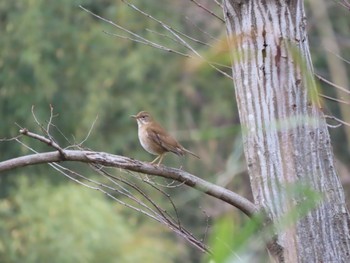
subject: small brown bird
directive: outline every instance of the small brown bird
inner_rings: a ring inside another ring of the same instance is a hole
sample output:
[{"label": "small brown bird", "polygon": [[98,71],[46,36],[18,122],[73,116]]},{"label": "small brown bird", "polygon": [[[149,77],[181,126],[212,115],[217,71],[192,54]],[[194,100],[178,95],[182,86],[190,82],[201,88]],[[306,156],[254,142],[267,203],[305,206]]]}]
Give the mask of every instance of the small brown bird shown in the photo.
[{"label": "small brown bird", "polygon": [[159,155],[150,163],[153,164],[159,159],[157,165],[159,165],[163,159],[165,153],[170,152],[174,153],[179,156],[182,156],[188,153],[194,156],[199,159],[197,155],[190,151],[186,149],[175,140],[161,125],[156,122],[148,112],[142,111],[135,115],[130,116],[136,119],[138,126],[138,137],[141,144],[144,149],[148,152],[154,155]]}]

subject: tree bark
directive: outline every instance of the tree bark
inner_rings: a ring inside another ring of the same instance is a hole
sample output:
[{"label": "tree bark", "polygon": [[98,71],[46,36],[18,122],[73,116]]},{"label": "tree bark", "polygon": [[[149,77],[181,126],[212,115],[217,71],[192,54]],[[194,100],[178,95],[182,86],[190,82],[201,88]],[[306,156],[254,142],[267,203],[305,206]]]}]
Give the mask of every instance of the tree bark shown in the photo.
[{"label": "tree bark", "polygon": [[277,222],[295,205],[302,206],[304,201],[296,196],[288,195],[286,189],[288,184],[301,183],[322,194],[322,201],[304,217],[300,216],[294,225],[277,233],[277,242],[282,249],[279,255],[279,262],[350,262],[349,214],[346,207],[343,189],[336,173],[327,125],[318,101],[307,37],[303,0],[245,0],[225,0],[224,5],[224,12],[232,60],[232,68],[237,102],[243,131],[244,149],[255,203],[266,210],[273,222]]},{"label": "tree bark", "polygon": [[[209,182],[180,169],[167,167],[162,165],[158,166],[136,160],[128,157],[110,154],[103,152],[99,152],[79,150],[65,150],[61,149],[61,151],[38,153],[19,157],[0,162],[0,175],[4,172],[18,168],[32,165],[43,164],[47,164],[70,161],[102,165],[108,167],[115,167],[130,171],[159,176],[177,181],[182,183],[223,201],[236,207],[248,216],[251,217],[258,212],[258,211],[255,205],[247,199],[235,193],[224,188]],[[52,145],[50,140],[38,135],[28,132],[24,134],[31,134],[31,137],[38,138],[42,141],[48,142]]]}]

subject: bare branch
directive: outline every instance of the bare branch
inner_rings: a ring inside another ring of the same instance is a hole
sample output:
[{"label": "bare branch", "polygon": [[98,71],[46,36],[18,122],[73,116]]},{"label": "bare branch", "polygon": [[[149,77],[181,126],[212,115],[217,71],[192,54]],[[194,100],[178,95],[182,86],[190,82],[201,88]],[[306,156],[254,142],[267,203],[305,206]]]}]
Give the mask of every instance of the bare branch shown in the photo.
[{"label": "bare branch", "polygon": [[221,22],[225,23],[224,19],[223,19],[219,16],[212,12],[212,11],[205,7],[201,4],[195,0],[188,0],[192,2],[200,8],[204,10],[206,12],[210,14],[221,21]]},{"label": "bare branch", "polygon": [[350,64],[350,60],[345,59],[345,58],[338,54],[334,52],[327,48],[326,49],[326,50],[335,56],[339,59],[348,64]]},{"label": "bare branch", "polygon": [[215,41],[219,41],[218,39],[210,34],[206,31],[201,28],[193,22],[192,22],[190,18],[186,16],[185,18],[190,24],[196,28],[202,33],[206,35],[211,39]]},{"label": "bare branch", "polygon": [[125,0],[122,0],[122,2],[129,6],[131,8],[148,18],[156,22],[169,32],[177,39],[181,42],[183,46],[187,48],[191,51],[197,56],[204,61],[211,67],[225,76],[231,79],[233,79],[233,77],[217,67],[215,64],[207,60],[194,48],[180,36],[181,34],[174,29],[173,28],[162,21],[139,9],[139,8]]},{"label": "bare branch", "polygon": [[[209,248],[204,243],[193,236],[190,232],[183,228],[180,224],[173,221],[172,217],[169,218],[165,215],[168,215],[166,211],[162,209],[152,200],[139,188],[125,180],[116,177],[106,172],[102,169],[102,166],[98,167],[98,165],[92,164],[93,168],[111,181],[121,189],[121,190],[88,178],[57,163],[49,163],[50,166],[69,179],[78,184],[93,190],[99,191],[101,192],[120,204],[126,207],[141,213],[160,223],[162,223],[166,225],[175,232],[180,235],[202,251],[210,254]],[[139,199],[133,196],[131,192],[120,184],[114,180],[118,180],[136,190],[150,202],[153,206],[157,208],[157,211],[152,209]],[[125,196],[138,204],[142,208],[140,208],[121,200],[105,190],[103,188],[114,191]],[[22,145],[31,151],[37,153],[36,151],[25,144],[19,141]],[[83,182],[80,179],[84,180],[97,186],[93,186]],[[176,208],[171,199],[171,204]],[[161,213],[156,212],[161,210]],[[143,206],[146,210],[142,209]]]},{"label": "bare branch", "polygon": [[143,41],[125,36],[113,33],[108,32],[106,31],[102,31],[106,34],[110,36],[119,37],[117,38],[125,39],[138,43],[155,48],[171,53],[177,54],[186,57],[190,57],[190,55],[186,54],[181,52],[155,43],[150,41]]},{"label": "bare branch", "polygon": [[[181,45],[183,44],[178,41],[178,40],[167,35],[150,29],[146,29],[146,31],[147,31],[154,34],[161,36],[165,38],[167,38]],[[197,43],[206,46],[211,47],[213,46],[209,44],[202,41],[189,36],[179,31],[175,30],[178,33],[188,38]]]},{"label": "bare branch", "polygon": [[223,9],[223,5],[217,0],[214,0],[214,1],[217,5]]},{"label": "bare branch", "polygon": [[185,171],[179,169],[163,166],[157,166],[130,158],[122,156],[109,154],[104,152],[85,151],[75,150],[63,150],[65,158],[63,160],[60,152],[48,152],[28,155],[0,162],[0,172],[2,172],[25,166],[39,164],[66,161],[73,161],[103,165],[109,167],[115,167],[131,171],[158,176],[181,182],[189,186],[221,200],[236,207],[249,216],[253,216],[258,210],[254,204],[245,198],[224,188],[204,180]]},{"label": "bare branch", "polygon": [[27,136],[38,140],[42,142],[43,142],[49,146],[50,146],[57,150],[60,154],[62,159],[66,158],[65,157],[65,154],[62,148],[55,142],[51,138],[49,139],[43,136],[33,133],[29,131],[25,128],[20,130],[20,133]]},{"label": "bare branch", "polygon": [[37,125],[42,128],[43,131],[45,131],[45,130],[42,125],[38,120],[34,112],[34,110],[35,106],[33,104],[31,108],[32,115]]},{"label": "bare branch", "polygon": [[[156,188],[155,189],[167,197],[170,201],[175,211],[177,219],[175,219],[165,210],[163,209],[154,201],[143,191],[137,186],[133,183],[121,178],[119,178],[107,172],[96,165],[91,165],[95,167],[99,173],[111,180],[119,186],[122,187],[117,181],[118,181],[130,187],[135,190],[144,198],[149,202],[153,209],[149,207],[140,200],[132,196],[131,193],[126,194],[122,193],[139,204],[146,209],[157,218],[157,221],[164,224],[177,233],[183,237],[202,251],[205,252],[210,253],[209,249],[205,246],[203,242],[194,237],[193,234],[181,226],[180,221],[178,217],[176,208],[169,195],[160,189]],[[154,189],[154,185],[149,185]],[[124,191],[129,191],[123,187]]]},{"label": "bare branch", "polygon": [[320,80],[323,82],[324,82],[344,92],[348,94],[350,94],[350,91],[345,88],[335,84],[335,83],[332,82],[328,80],[316,73],[315,72],[315,76]]},{"label": "bare branch", "polygon": [[145,38],[123,27],[117,24],[110,20],[104,18],[83,7],[82,5],[79,5],[80,8],[86,12],[99,19],[107,23],[108,23],[124,32],[125,32],[131,35],[137,39],[141,42],[145,42],[152,46],[153,46],[156,48],[162,49],[164,47],[160,45]]},{"label": "bare branch", "polygon": [[343,125],[341,123],[334,125],[327,123],[327,127],[335,129],[340,127]]},{"label": "bare branch", "polygon": [[334,116],[326,115],[324,116],[328,119],[331,119],[336,121],[340,123],[341,124],[343,124],[350,127],[350,123],[348,123]]},{"label": "bare branch", "polygon": [[53,107],[50,103],[49,107],[50,105],[50,116],[47,126],[46,131],[49,136],[50,133],[50,127],[52,123],[53,115]]},{"label": "bare branch", "polygon": [[350,102],[342,100],[328,96],[323,94],[319,94],[320,97],[333,101],[341,103],[348,105],[350,105]]},{"label": "bare branch", "polygon": [[12,141],[16,140],[15,141],[19,139],[17,138],[19,138],[23,135],[19,135],[11,138],[2,138],[1,137],[0,142],[5,142]]},{"label": "bare branch", "polygon": [[[49,137],[52,142],[55,142],[53,138],[50,133],[50,127],[53,126],[54,126],[52,122],[53,117],[55,117],[53,113],[53,109],[54,109],[52,105],[51,104],[49,105],[50,109],[50,115],[49,120],[47,124],[47,128],[45,130],[45,128],[40,122],[36,116],[34,110],[35,106],[33,104],[31,109],[32,115],[36,123],[39,127],[45,134],[48,138]],[[58,146],[57,143],[56,146]],[[58,149],[57,147],[56,149]]]},{"label": "bare branch", "polygon": [[341,6],[349,11],[350,11],[350,4],[347,0],[337,1],[333,0],[338,4],[341,5]]},{"label": "bare branch", "polygon": [[206,239],[209,231],[210,225],[209,223],[210,217],[206,212],[205,210],[202,210],[202,213],[205,215],[206,219],[206,228],[204,232],[204,235],[201,241],[204,242],[205,242]]},{"label": "bare branch", "polygon": [[98,118],[98,115],[97,115],[92,124],[86,136],[78,145],[78,146],[82,146],[89,137],[93,129]]},{"label": "bare branch", "polygon": [[[188,49],[201,59],[211,67],[225,76],[233,80],[233,77],[224,71],[217,67],[222,66],[226,67],[225,65],[221,65],[218,63],[212,62],[207,60],[188,43],[181,36],[188,38],[198,43],[199,40],[197,40],[175,29],[161,21],[146,13],[139,9],[134,5],[124,0],[122,0],[124,3],[136,11],[158,23],[175,37],[181,45]],[[180,52],[170,48],[168,48],[157,43],[151,41],[123,27],[117,24],[110,20],[104,18],[96,14],[80,5],[79,7],[90,14],[99,19],[110,24],[123,31],[133,36],[135,38],[129,38],[131,37],[124,36],[117,34],[109,33],[105,32],[106,34],[113,35],[120,38],[129,39],[138,43],[144,44],[158,49],[163,50],[177,54],[187,57],[191,57],[191,56]]]},{"label": "bare branch", "polygon": [[72,144],[70,141],[64,134],[56,125],[52,123],[51,126],[55,128],[59,134],[63,137],[68,144]]}]

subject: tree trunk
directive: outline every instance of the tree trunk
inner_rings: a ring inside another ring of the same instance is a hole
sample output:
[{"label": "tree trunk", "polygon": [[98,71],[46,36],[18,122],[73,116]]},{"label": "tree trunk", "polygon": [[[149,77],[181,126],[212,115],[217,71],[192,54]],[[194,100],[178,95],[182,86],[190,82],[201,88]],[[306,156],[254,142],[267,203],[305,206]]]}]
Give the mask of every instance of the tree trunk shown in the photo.
[{"label": "tree trunk", "polygon": [[335,170],[333,155],[326,123],[318,101],[307,37],[303,0],[225,0],[224,11],[230,47],[230,52],[233,60],[232,67],[236,96],[241,122],[243,128],[244,148],[255,203],[266,210],[272,221],[276,222],[289,211],[292,205],[303,205],[304,199],[287,195],[286,185],[296,183],[301,183],[322,194],[322,201],[305,216],[300,216],[294,225],[277,234],[277,241],[281,248],[279,262],[350,262],[349,214],[346,207],[343,190]]}]

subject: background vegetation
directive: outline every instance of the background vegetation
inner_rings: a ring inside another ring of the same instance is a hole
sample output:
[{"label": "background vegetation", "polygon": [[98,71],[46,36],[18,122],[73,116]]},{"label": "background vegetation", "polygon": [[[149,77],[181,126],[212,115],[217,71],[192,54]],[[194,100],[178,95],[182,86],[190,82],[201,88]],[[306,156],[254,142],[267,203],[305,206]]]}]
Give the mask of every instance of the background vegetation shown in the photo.
[{"label": "background vegetation", "polygon": [[[163,164],[184,168],[199,176],[250,197],[249,187],[242,151],[238,115],[235,104],[232,81],[209,67],[202,61],[165,52],[125,39],[116,38],[102,32],[120,33],[113,27],[95,18],[78,8],[79,3],[104,17],[115,21],[129,29],[150,39],[178,49],[185,50],[161,35],[152,32],[161,30],[159,25],[135,12],[120,1],[114,0],[93,1],[89,0],[44,1],[40,0],[12,1],[0,1],[0,138],[16,136],[18,132],[18,125],[37,130],[31,112],[32,104],[38,117],[43,122],[49,118],[49,104],[53,105],[56,115],[54,122],[71,143],[83,141],[97,116],[97,120],[85,146],[94,149],[150,161],[152,157],[142,149],[138,142],[136,124],[128,116],[147,109],[187,147],[201,156],[201,160],[168,155]],[[82,189],[45,165],[7,173],[0,176],[0,262],[137,262],[142,258],[144,262],[198,262],[203,257],[194,248],[155,222],[115,203],[96,192]],[[225,31],[224,24],[186,0],[164,2],[135,0],[135,5],[180,30],[211,45],[207,46],[192,43],[205,57],[228,64],[224,46]],[[231,229],[241,225],[246,217],[227,206],[182,186],[175,189],[167,189],[178,209],[182,222],[197,236],[204,237],[208,225],[219,225],[209,229],[210,239],[214,244],[220,229]],[[347,59],[350,55],[349,42],[350,21],[346,10],[331,1],[328,11],[342,56]],[[350,180],[349,167],[349,142],[346,136],[347,128],[343,126],[332,130],[333,143],[338,160],[340,174],[347,192]],[[312,12],[308,12],[310,40],[316,71],[326,78],[332,78],[325,54],[326,47],[319,45],[321,36]],[[0,142],[0,161],[25,154],[28,150],[13,142]],[[342,117],[338,103],[324,101],[325,113]],[[337,96],[332,86],[321,85],[322,93],[332,96]],[[56,130],[54,134],[62,146],[69,146],[67,140]],[[32,147],[38,150],[47,150],[46,146],[25,140]],[[202,1],[207,6],[221,14],[214,1]],[[215,40],[201,31],[194,24],[214,36]],[[156,200],[165,205],[167,200]],[[343,100],[350,101],[344,94]],[[232,238],[225,238],[227,244]]]}]

